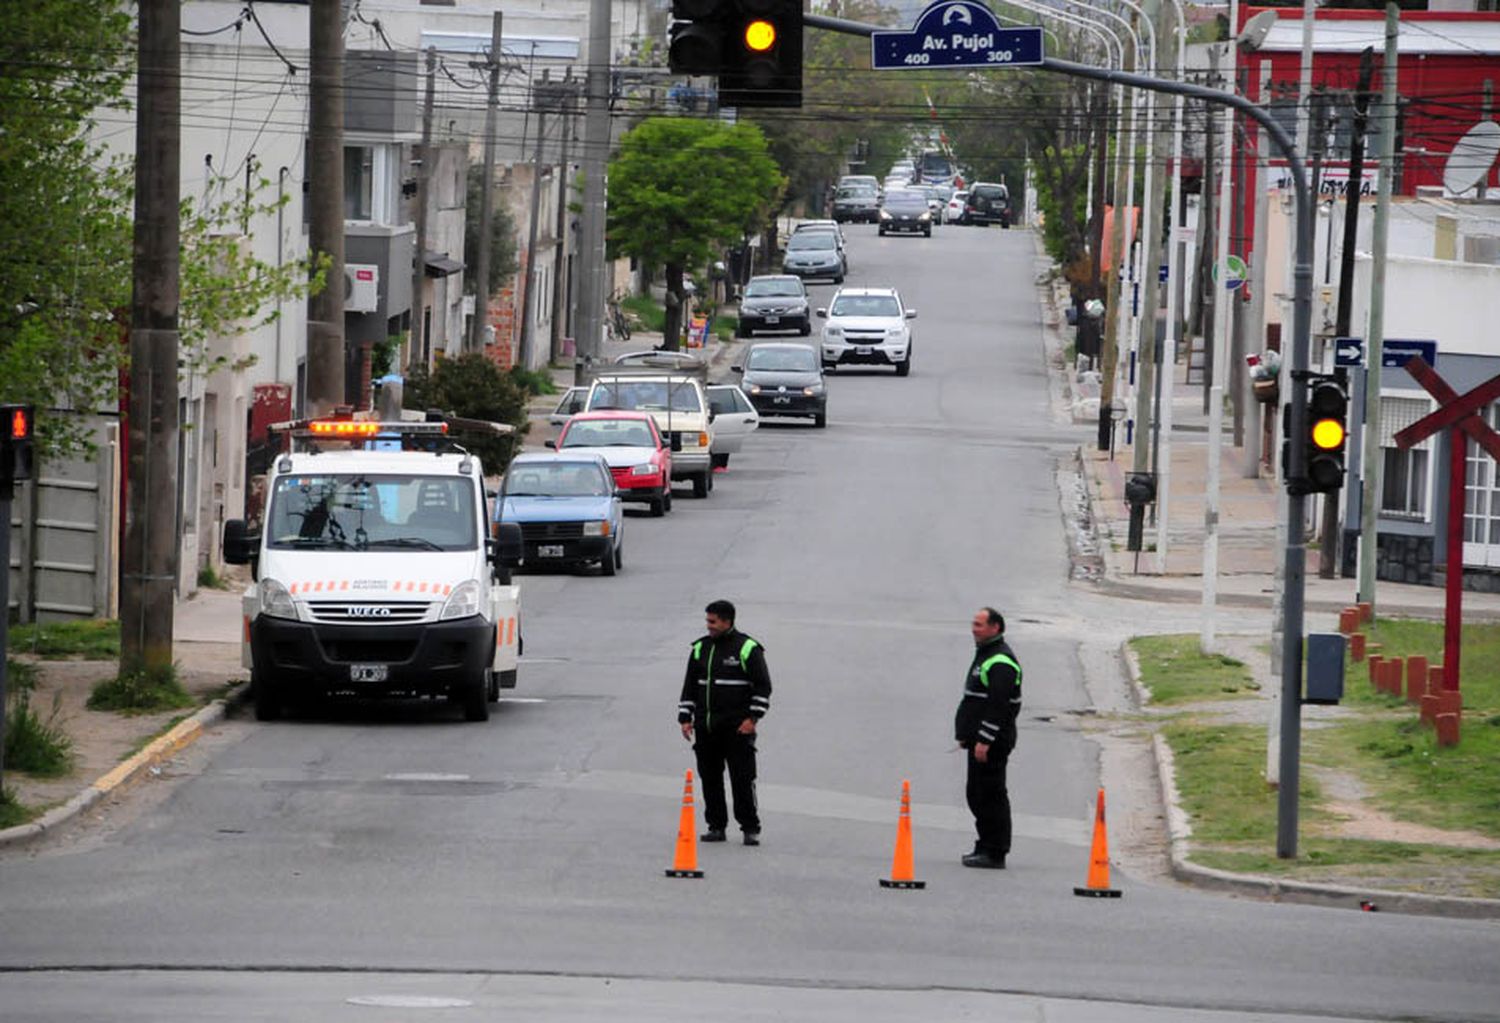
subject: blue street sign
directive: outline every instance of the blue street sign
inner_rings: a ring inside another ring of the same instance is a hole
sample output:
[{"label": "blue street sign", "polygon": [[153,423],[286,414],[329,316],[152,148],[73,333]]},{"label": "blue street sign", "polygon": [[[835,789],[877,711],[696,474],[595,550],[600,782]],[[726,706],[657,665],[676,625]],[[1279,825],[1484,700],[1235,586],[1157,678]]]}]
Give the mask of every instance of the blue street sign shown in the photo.
[{"label": "blue street sign", "polygon": [[986,7],[968,0],[937,0],[919,15],[911,31],[877,31],[872,34],[872,67],[876,69],[922,69],[940,67],[1040,66],[1043,59],[1042,29],[1038,27],[1002,28],[994,14]]},{"label": "blue street sign", "polygon": [[1166,283],[1169,278],[1169,264],[1160,264],[1158,270],[1158,279],[1159,283]]},{"label": "blue street sign", "polygon": [[1411,357],[1420,355],[1431,366],[1435,368],[1437,357],[1437,341],[1431,340],[1385,339],[1382,347],[1381,364],[1382,368],[1401,368]]},{"label": "blue street sign", "polygon": [[1363,338],[1345,337],[1334,338],[1335,352],[1334,365],[1338,368],[1359,368],[1365,366],[1365,347]]}]

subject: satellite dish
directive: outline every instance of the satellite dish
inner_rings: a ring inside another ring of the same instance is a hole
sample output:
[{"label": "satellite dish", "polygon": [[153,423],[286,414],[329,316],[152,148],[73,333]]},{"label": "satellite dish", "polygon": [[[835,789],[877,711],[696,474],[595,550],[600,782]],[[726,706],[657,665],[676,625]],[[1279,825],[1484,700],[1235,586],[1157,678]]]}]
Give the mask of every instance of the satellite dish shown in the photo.
[{"label": "satellite dish", "polygon": [[1455,145],[1445,164],[1443,178],[1444,189],[1450,194],[1459,195],[1484,184],[1500,150],[1500,125],[1492,121],[1485,121],[1475,125]]}]

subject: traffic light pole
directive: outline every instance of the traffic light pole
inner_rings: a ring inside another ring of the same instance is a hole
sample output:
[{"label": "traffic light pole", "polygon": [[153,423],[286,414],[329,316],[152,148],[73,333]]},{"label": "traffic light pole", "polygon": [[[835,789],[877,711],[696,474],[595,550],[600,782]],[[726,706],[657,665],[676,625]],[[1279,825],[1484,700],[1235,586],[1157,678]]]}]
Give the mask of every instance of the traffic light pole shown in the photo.
[{"label": "traffic light pole", "polygon": [[[1290,420],[1289,437],[1300,439],[1306,434],[1307,394],[1303,378],[1309,363],[1314,226],[1312,198],[1302,158],[1291,135],[1264,109],[1243,96],[1194,84],[1044,57],[1040,64],[1041,70],[1203,100],[1208,103],[1230,107],[1261,125],[1288,164],[1295,190],[1295,238]],[[1282,858],[1296,857],[1299,778],[1306,553],[1301,528],[1288,528],[1284,552],[1285,574],[1284,612],[1286,637],[1282,651],[1281,742],[1279,764],[1277,855]],[[807,27],[867,37],[882,28],[854,21],[809,14],[803,20]],[[1306,474],[1306,453],[1301,443],[1289,444],[1288,479],[1302,479]],[[1305,495],[1289,493],[1287,504],[1288,527],[1301,523],[1305,514]]]}]

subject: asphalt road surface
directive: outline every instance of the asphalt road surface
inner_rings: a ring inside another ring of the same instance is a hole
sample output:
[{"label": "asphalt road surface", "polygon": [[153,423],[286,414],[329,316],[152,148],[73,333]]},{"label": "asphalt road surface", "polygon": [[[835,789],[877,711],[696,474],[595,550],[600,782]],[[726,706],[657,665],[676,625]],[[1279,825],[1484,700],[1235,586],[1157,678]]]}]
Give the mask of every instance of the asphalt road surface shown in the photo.
[{"label": "asphalt road surface", "polygon": [[[829,426],[765,424],[703,502],[682,494],[667,519],[629,515],[621,576],[524,575],[526,656],[520,686],[488,724],[464,724],[442,707],[347,707],[309,721],[226,723],[175,767],[176,780],[127,796],[105,821],[48,847],[0,854],[0,1011],[5,1020],[701,1019],[937,1020],[1500,1019],[1500,925],[1362,913],[1225,898],[1116,870],[1121,900],[1079,899],[1102,753],[1078,712],[1122,699],[1103,652],[1145,623],[1193,627],[1180,610],[1099,599],[1070,586],[1056,474],[1069,449],[1090,435],[1052,414],[1038,323],[1033,238],[1023,232],[940,227],[931,239],[888,237],[851,226],[852,284],[895,284],[918,313],[913,375],[843,370],[831,377]],[[765,644],[776,690],[760,739],[763,847],[700,846],[703,880],[668,880],[688,750],[674,720],[684,660],[710,598],[735,600],[742,627]],[[1025,672],[1026,702],[1011,772],[1016,844],[1006,872],[964,870],[958,859],[973,841],[951,722],[971,648],[967,621],[980,604],[1000,606]],[[886,891],[902,779],[912,782],[918,891]]]}]

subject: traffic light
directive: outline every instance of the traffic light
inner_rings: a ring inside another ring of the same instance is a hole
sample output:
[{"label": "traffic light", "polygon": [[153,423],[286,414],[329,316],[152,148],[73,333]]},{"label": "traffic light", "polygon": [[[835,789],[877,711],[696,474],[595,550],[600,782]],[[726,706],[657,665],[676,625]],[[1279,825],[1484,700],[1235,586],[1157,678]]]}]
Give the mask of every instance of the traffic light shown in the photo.
[{"label": "traffic light", "polygon": [[0,406],[0,482],[8,483],[14,481],[31,479],[33,474],[34,408],[30,405],[6,404]]},{"label": "traffic light", "polygon": [[1347,420],[1348,400],[1343,385],[1333,376],[1312,377],[1308,382],[1306,452],[1305,462],[1308,493],[1332,492],[1342,488],[1345,474],[1345,448],[1347,436]]},{"label": "traffic light", "polygon": [[801,0],[674,0],[668,67],[675,73],[718,76],[718,102],[721,107],[800,107],[802,98],[803,12]]}]

